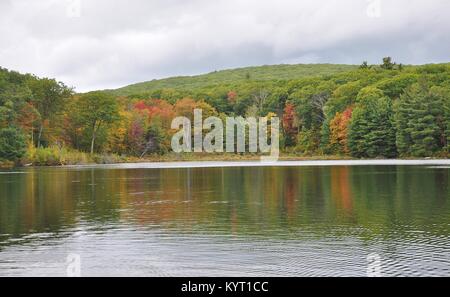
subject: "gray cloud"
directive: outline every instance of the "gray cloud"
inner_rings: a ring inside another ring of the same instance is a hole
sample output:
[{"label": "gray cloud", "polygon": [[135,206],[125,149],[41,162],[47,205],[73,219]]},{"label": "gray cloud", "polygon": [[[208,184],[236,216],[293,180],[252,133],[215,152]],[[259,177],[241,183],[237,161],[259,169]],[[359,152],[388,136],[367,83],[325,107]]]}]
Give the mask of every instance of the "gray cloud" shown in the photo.
[{"label": "gray cloud", "polygon": [[[263,64],[328,62],[333,63],[361,63],[364,59],[375,64],[382,56],[391,55],[401,63],[424,63],[449,61],[450,38],[447,32],[450,25],[450,2],[446,0],[281,0],[274,1],[256,0],[162,0],[158,1],[138,0],[0,0],[0,66],[57,78],[76,87],[78,91],[117,87],[136,82],[175,75],[191,75],[226,68]],[[377,2],[381,4],[378,16]]]}]

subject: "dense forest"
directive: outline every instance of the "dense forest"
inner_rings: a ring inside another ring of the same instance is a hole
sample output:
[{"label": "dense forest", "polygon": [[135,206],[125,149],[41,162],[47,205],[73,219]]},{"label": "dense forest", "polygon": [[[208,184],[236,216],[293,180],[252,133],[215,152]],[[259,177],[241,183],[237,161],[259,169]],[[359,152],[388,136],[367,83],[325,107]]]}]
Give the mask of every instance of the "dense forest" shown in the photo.
[{"label": "dense forest", "polygon": [[254,67],[221,71],[195,77],[179,77],[142,83],[115,90],[108,90],[77,94],[73,89],[58,81],[15,72],[0,68],[0,162],[41,165],[58,164],[74,164],[88,162],[106,162],[170,153],[170,139],[174,132],[170,128],[172,119],[179,115],[192,118],[194,108],[202,108],[204,116],[278,116],[282,121],[281,155],[310,156],[330,155],[339,157],[372,158],[448,157],[450,145],[450,64],[438,64],[415,66],[394,63],[391,58],[384,58],[380,65],[368,65],[365,61],[361,66],[324,64],[316,65],[283,65]]}]

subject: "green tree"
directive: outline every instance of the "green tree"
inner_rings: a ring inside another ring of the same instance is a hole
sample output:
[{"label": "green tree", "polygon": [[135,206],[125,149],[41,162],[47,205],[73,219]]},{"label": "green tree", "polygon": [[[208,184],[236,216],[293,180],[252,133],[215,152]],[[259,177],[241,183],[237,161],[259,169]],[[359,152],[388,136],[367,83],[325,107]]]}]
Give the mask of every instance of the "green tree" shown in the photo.
[{"label": "green tree", "polygon": [[17,128],[12,127],[8,128],[0,129],[0,159],[8,160],[12,161],[16,161],[21,158],[25,154],[26,150],[26,140],[24,134]]},{"label": "green tree", "polygon": [[289,95],[286,89],[286,88],[277,87],[272,90],[270,95],[264,107],[263,114],[266,114],[270,112],[275,112],[279,118],[282,118],[284,109]]},{"label": "green tree", "polygon": [[407,87],[417,82],[418,78],[418,74],[403,74],[391,78],[387,78],[376,83],[376,87],[383,91],[384,94],[392,99],[398,99]]},{"label": "green tree", "polygon": [[342,112],[349,106],[354,103],[356,99],[359,92],[364,85],[359,81],[354,81],[347,83],[340,86],[334,90],[331,99],[327,103],[324,110],[328,120],[330,120],[335,117],[337,112]]},{"label": "green tree", "polygon": [[391,158],[396,156],[394,115],[393,113],[392,102],[389,98],[385,96],[381,90],[371,87],[363,89],[358,95],[356,107],[355,107],[349,127],[349,136],[348,144],[351,154],[356,157],[370,158],[383,157]]},{"label": "green tree", "polygon": [[367,61],[365,61],[358,67],[361,69],[369,69],[370,68]]},{"label": "green tree", "polygon": [[40,147],[45,123],[53,117],[64,108],[65,101],[71,97],[73,90],[62,83],[52,79],[45,78],[41,79],[34,77],[28,80],[28,85],[33,95],[32,103],[39,113],[40,115],[40,121],[37,142],[37,146]]},{"label": "green tree", "polygon": [[448,93],[441,88],[430,88],[426,80],[422,79],[419,82],[407,88],[396,105],[397,145],[400,154],[404,156],[412,155],[418,157],[424,157],[432,155],[445,147],[447,142],[448,121],[445,112],[448,107]]},{"label": "green tree", "polygon": [[77,103],[75,116],[77,123],[82,125],[85,129],[87,128],[91,135],[90,148],[91,155],[94,153],[95,143],[98,133],[102,127],[112,124],[120,118],[119,115],[118,105],[116,99],[112,96],[106,93],[97,91],[85,94],[80,97]]},{"label": "green tree", "polygon": [[25,83],[27,76],[19,74],[19,73],[0,68],[0,128],[15,125],[15,122],[20,115],[22,109],[31,98],[31,92]]},{"label": "green tree", "polygon": [[383,64],[380,65],[380,67],[386,70],[393,70],[396,64],[392,62],[392,58],[390,57],[386,57],[384,58],[383,59]]}]

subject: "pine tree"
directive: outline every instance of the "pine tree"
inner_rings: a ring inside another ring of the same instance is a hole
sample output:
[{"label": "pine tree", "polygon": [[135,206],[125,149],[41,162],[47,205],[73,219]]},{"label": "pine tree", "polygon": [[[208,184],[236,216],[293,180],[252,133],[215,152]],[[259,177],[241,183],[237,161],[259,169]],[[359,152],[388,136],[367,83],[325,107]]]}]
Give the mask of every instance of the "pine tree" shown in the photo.
[{"label": "pine tree", "polygon": [[448,120],[446,119],[445,110],[446,106],[445,93],[441,88],[429,88],[426,82],[423,80],[418,83],[411,86],[401,96],[396,108],[396,121],[397,129],[396,142],[400,154],[404,156],[426,157],[431,156],[445,147],[447,142]]},{"label": "pine tree", "polygon": [[0,129],[0,160],[6,160],[15,161],[21,158],[25,154],[26,150],[26,140],[24,134],[18,129],[14,127],[7,127],[9,128]]},{"label": "pine tree", "polygon": [[382,157],[391,158],[396,156],[395,137],[395,130],[392,105],[391,100],[382,93],[379,89],[373,88],[367,88],[362,90],[358,96],[357,102],[349,127],[349,139],[348,144],[351,154],[356,157],[371,158]]}]

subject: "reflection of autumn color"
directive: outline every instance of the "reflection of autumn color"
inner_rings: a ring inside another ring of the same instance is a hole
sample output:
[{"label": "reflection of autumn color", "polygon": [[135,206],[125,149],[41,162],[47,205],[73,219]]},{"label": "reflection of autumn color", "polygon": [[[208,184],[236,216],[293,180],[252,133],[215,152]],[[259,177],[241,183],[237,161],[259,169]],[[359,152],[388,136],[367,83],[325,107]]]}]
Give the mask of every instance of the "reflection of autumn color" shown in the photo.
[{"label": "reflection of autumn color", "polygon": [[[264,208],[264,212],[276,213],[282,211],[283,215],[285,215],[289,218],[295,218],[296,206],[296,200],[298,196],[298,171],[296,170],[285,169],[281,170],[278,168],[273,168],[264,170],[264,179],[262,182],[257,180],[250,180],[251,184],[249,185],[251,190],[249,197],[250,198],[257,196],[263,196],[265,199]],[[264,185],[262,193],[258,193],[254,186],[255,183],[258,184],[262,183]],[[285,170],[289,170],[287,175]]]},{"label": "reflection of autumn color", "polygon": [[35,218],[36,208],[35,210],[36,203],[36,199],[35,194],[36,190],[34,181],[35,177],[34,171],[33,173],[26,175],[27,182],[26,183],[26,187],[24,187],[24,194],[25,200],[24,198],[22,206],[23,212],[23,219],[24,217],[23,223],[28,230],[34,228],[35,223]]},{"label": "reflection of autumn color", "polygon": [[[377,227],[373,230],[379,232],[379,224],[391,225],[391,212],[398,212],[407,218],[425,220],[419,212],[417,217],[410,217],[411,211],[401,208],[414,202],[421,207],[431,207],[425,212],[440,210],[434,218],[445,217],[449,207],[442,207],[448,196],[448,187],[435,186],[448,182],[448,171],[437,170],[410,176],[412,172],[401,167],[395,170],[395,180],[391,182],[372,167],[363,168],[366,174],[352,166],[346,167],[252,168],[143,169],[111,170],[100,169],[28,169],[22,174],[0,175],[0,233],[6,238],[35,233],[54,233],[62,231],[60,235],[70,234],[71,230],[93,226],[127,226],[131,228],[153,228],[157,230],[236,234],[277,235],[304,228],[318,231],[321,236],[331,219],[360,226]],[[384,193],[391,193],[395,203],[387,203],[376,199],[380,193],[376,187],[382,185]],[[365,219],[376,217],[376,226]],[[435,197],[425,203],[423,198],[428,195]]]},{"label": "reflection of autumn color", "polygon": [[[70,187],[71,183],[67,172],[62,173],[58,182],[53,182],[53,176],[33,170],[19,177],[24,182],[21,184],[11,184],[12,188],[7,188],[5,197],[12,195],[18,196],[15,202],[17,205],[17,213],[12,214],[12,217],[17,216],[21,218],[16,223],[14,232],[21,233],[30,231],[28,230],[41,231],[59,225],[63,219],[67,225],[74,222],[74,217],[75,203],[71,197],[73,191]],[[21,187],[13,188],[18,185]]]},{"label": "reflection of autumn color", "polygon": [[124,219],[131,219],[135,222],[144,226],[150,224],[177,224],[181,222],[183,227],[189,229],[195,224],[202,221],[206,222],[214,218],[218,209],[223,208],[223,204],[217,203],[209,203],[221,196],[219,195],[211,195],[211,191],[205,189],[212,189],[220,188],[218,183],[221,182],[221,174],[207,174],[209,171],[205,169],[196,169],[194,173],[186,169],[176,169],[172,170],[158,170],[157,175],[154,170],[151,175],[145,176],[145,171],[134,177],[140,177],[133,182],[123,180],[130,188],[123,193],[130,209],[130,210],[124,213]]},{"label": "reflection of autumn color", "polygon": [[297,194],[297,190],[298,192],[296,180],[295,177],[297,176],[293,174],[289,174],[286,179],[285,188],[285,197],[287,212],[288,217],[293,217],[295,213],[295,201]]},{"label": "reflection of autumn color", "polygon": [[351,190],[351,186],[349,178],[349,167],[331,167],[331,188],[332,198],[336,203],[338,207],[344,210],[350,214],[353,210],[353,196]]},{"label": "reflection of autumn color", "polygon": [[[181,217],[185,218],[183,214],[180,214],[180,203],[178,190],[180,186],[179,180],[175,180],[169,176],[165,176],[168,171],[160,171],[158,179],[137,179],[132,185],[132,192],[129,190],[123,194],[127,195],[127,199],[133,210],[133,216],[136,221],[143,225],[150,223],[155,223],[157,224],[172,221],[170,220]],[[130,184],[130,182],[124,179],[124,183]]]},{"label": "reflection of autumn color", "polygon": [[236,234],[238,229],[239,222],[238,221],[238,217],[236,211],[237,210],[233,207],[231,211],[231,230],[232,234]]}]

